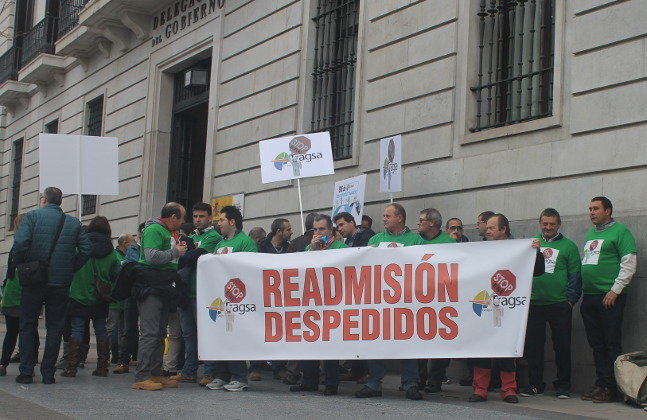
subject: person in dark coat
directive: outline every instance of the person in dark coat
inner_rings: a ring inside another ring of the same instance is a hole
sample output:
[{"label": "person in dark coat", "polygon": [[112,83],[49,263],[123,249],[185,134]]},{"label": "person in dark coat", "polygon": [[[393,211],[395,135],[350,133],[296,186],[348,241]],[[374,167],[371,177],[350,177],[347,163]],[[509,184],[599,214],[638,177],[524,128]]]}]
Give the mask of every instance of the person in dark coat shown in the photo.
[{"label": "person in dark coat", "polygon": [[303,252],[310,243],[314,234],[313,227],[314,219],[319,215],[316,213],[311,213],[306,216],[305,223],[305,233],[302,235],[296,238],[291,242],[289,247],[288,252]]}]

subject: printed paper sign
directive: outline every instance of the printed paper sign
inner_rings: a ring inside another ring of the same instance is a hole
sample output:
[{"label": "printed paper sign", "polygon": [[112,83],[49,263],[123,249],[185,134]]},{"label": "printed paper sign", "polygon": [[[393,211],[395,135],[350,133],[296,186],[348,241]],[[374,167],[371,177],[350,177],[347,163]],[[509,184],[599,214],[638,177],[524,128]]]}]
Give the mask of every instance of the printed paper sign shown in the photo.
[{"label": "printed paper sign", "polygon": [[212,215],[212,220],[215,221],[219,220],[220,214],[220,209],[226,206],[232,205],[239,209],[242,215],[244,215],[244,193],[239,193],[235,194],[227,195],[215,197],[211,199]]},{"label": "printed paper sign", "polygon": [[401,135],[397,136],[381,139],[380,144],[380,192],[398,192],[402,190],[402,174],[401,139]]},{"label": "printed paper sign", "polygon": [[105,137],[55,134],[39,134],[39,175],[40,191],[43,192],[45,188],[53,186],[61,189],[64,194],[113,195],[119,195],[118,144],[118,139],[113,137]]},{"label": "printed paper sign", "polygon": [[316,133],[259,141],[262,183],[268,183],[293,179],[334,174],[334,165],[329,133]]},{"label": "printed paper sign", "polygon": [[361,225],[361,221],[364,203],[366,174],[336,182],[334,187],[332,216],[333,220],[338,213],[345,212],[350,213],[353,217],[357,226]]},{"label": "printed paper sign", "polygon": [[533,270],[536,253],[529,239],[387,248],[368,247],[304,252],[297,258],[290,254],[235,253],[227,255],[205,255],[199,259],[197,271],[197,309],[199,354],[201,360],[278,360],[444,358],[519,357],[523,354]]}]

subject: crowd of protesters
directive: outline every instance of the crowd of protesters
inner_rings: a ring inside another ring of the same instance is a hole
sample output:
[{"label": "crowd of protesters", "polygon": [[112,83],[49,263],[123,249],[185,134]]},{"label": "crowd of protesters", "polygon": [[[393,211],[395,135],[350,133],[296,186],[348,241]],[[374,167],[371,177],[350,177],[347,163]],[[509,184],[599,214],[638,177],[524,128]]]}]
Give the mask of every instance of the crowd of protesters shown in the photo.
[{"label": "crowd of protesters", "polygon": [[[112,247],[113,233],[107,218],[95,216],[86,227],[61,210],[62,191],[50,186],[41,197],[40,208],[15,218],[13,227],[15,234],[3,287],[1,306],[7,324],[0,361],[0,376],[6,376],[9,363],[19,361],[17,383],[32,384],[39,353],[42,384],[54,384],[57,367],[63,377],[75,377],[85,361],[89,347],[91,325],[96,337],[97,363],[92,375],[107,377],[112,362],[114,374],[126,374],[134,367],[133,389],[154,390],[178,387],[178,383],[197,383],[211,390],[246,391],[250,381],[262,380],[261,370],[272,369],[274,378],[290,385],[291,392],[317,392],[323,376],[324,396],[337,395],[340,380],[350,380],[365,385],[354,393],[357,398],[380,397],[387,364],[385,360],[322,361],[303,361],[199,361],[198,354],[196,291],[196,268],[199,257],[206,253],[258,252],[276,254],[319,251],[397,243],[402,246],[467,242],[461,219],[451,218],[444,223],[439,211],[430,207],[419,212],[416,232],[408,227],[405,208],[397,203],[387,205],[383,213],[384,232],[374,233],[371,218],[365,215],[360,226],[348,212],[333,216],[311,213],[305,218],[305,234],[293,239],[292,224],[285,218],[274,219],[269,233],[257,226],[245,235],[241,213],[235,206],[226,206],[213,215],[211,205],[199,202],[191,208],[191,223],[185,223],[187,209],[177,203],[166,203],[157,217],[140,224],[137,237],[128,233],[117,236],[117,247]],[[589,204],[589,215],[593,226],[585,235],[582,259],[575,243],[560,233],[561,219],[558,211],[549,207],[539,214],[539,231],[531,243],[537,249],[525,345],[529,385],[518,390],[515,359],[467,359],[466,376],[459,383],[474,387],[469,402],[487,401],[488,389],[499,388],[503,401],[517,404],[519,396],[529,397],[543,394],[547,387],[543,377],[546,324],[550,327],[557,371],[552,388],[559,399],[570,398],[572,307],[582,298],[580,311],[595,364],[596,382],[581,398],[600,403],[617,399],[613,363],[621,353],[621,328],[628,286],[636,270],[636,243],[629,229],[612,218],[613,206],[607,197],[594,197]],[[407,399],[420,400],[423,394],[441,391],[450,359],[400,360],[402,389]],[[476,229],[483,240],[506,240],[512,237],[506,216],[486,210],[477,216]],[[44,305],[46,336],[43,350],[38,337],[38,320]],[[123,299],[115,301],[116,289],[126,289]],[[11,358],[18,341],[19,357]],[[57,363],[62,341],[64,354]]]}]

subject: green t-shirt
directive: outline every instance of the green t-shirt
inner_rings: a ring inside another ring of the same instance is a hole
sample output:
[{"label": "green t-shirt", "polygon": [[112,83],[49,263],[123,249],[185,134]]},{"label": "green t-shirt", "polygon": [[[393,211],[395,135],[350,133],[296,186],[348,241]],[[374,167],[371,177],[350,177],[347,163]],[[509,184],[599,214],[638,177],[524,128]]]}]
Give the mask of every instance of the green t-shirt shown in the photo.
[{"label": "green t-shirt", "polygon": [[[111,303],[110,302],[109,309],[114,310],[120,310],[124,309],[125,300],[115,302]],[[125,259],[125,255],[115,249],[115,254],[120,264],[121,265]]]},{"label": "green t-shirt", "polygon": [[163,264],[153,265],[148,263],[145,258],[145,250],[146,248],[164,251],[171,249],[172,246],[175,246],[175,242],[169,230],[164,226],[157,223],[152,223],[143,230],[140,249],[140,258],[139,263],[146,266],[161,269],[170,269],[177,270],[177,259]]},{"label": "green t-shirt", "polygon": [[540,248],[545,260],[545,273],[539,276],[533,278],[531,297],[531,304],[540,305],[546,305],[568,301],[567,291],[568,281],[568,275],[571,273],[576,273],[580,271],[580,258],[577,246],[574,242],[564,237],[555,241],[547,242],[543,239],[542,235],[540,234],[534,237],[540,239]]},{"label": "green t-shirt", "polygon": [[217,244],[216,254],[224,254],[236,252],[258,252],[257,246],[255,242],[247,235],[243,231],[238,231],[233,237],[229,239],[224,238]]},{"label": "green t-shirt", "polygon": [[[583,294],[602,294],[610,291],[620,270],[621,258],[626,255],[637,252],[635,240],[628,228],[620,223],[616,222],[600,233],[593,227],[587,232],[582,261]],[[622,294],[626,291],[624,287]]]},{"label": "green t-shirt", "polygon": [[446,233],[441,231],[439,235],[437,235],[434,239],[430,240],[425,240],[427,239],[422,238],[424,244],[436,244],[453,243],[457,243],[455,239],[450,236]]},{"label": "green t-shirt", "polygon": [[[193,235],[189,237],[194,241],[196,248],[201,248],[205,250],[210,253],[215,252],[217,245],[221,242],[222,238],[220,234],[212,227],[200,234]],[[196,287],[197,275],[195,269],[192,274],[191,279],[189,294],[189,298],[196,299]]]},{"label": "green t-shirt", "polygon": [[102,258],[91,258],[74,274],[70,289],[69,297],[86,306],[92,306],[99,303],[94,284],[95,278],[94,274],[93,261],[96,265],[96,272],[100,280],[113,285],[119,272],[121,264],[117,256],[115,251]]},{"label": "green t-shirt", "polygon": [[17,270],[13,278],[6,278],[6,282],[2,292],[3,292],[2,299],[0,303],[0,307],[7,308],[20,306],[21,294],[22,289],[19,280],[18,273]]},{"label": "green t-shirt", "polygon": [[[347,248],[349,247],[344,243],[337,240],[335,240],[326,248],[322,250],[338,249]],[[308,245],[305,250],[310,252],[311,246],[312,245]]]},{"label": "green t-shirt", "polygon": [[424,239],[419,235],[409,230],[407,232],[399,235],[393,235],[386,231],[377,234],[370,238],[368,244],[369,246],[386,247],[391,247],[412,246],[425,244]]}]

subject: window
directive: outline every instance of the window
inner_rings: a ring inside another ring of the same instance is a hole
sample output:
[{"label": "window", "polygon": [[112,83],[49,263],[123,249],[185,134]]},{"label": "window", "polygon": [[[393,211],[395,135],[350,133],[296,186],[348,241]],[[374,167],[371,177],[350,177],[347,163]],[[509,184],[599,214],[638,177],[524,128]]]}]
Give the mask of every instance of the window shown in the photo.
[{"label": "window", "polygon": [[555,26],[555,0],[533,0],[525,1],[507,0],[491,1],[481,0],[478,15],[479,26],[478,63],[477,86],[471,88],[475,96],[476,104],[476,124],[469,130],[474,132],[489,128],[498,127],[550,116],[553,111],[553,95]]},{"label": "window", "polygon": [[12,162],[13,166],[12,181],[12,193],[10,217],[10,230],[13,230],[14,220],[18,214],[19,210],[20,191],[21,183],[22,164],[23,148],[23,138],[13,142],[13,155]]},{"label": "window", "polygon": [[52,134],[57,134],[58,132],[58,127],[59,123],[58,119],[55,119],[45,125],[45,133]]},{"label": "window", "polygon": [[359,16],[359,0],[318,0],[316,15],[313,19],[316,30],[314,56],[312,113],[311,132],[330,131],[333,155],[336,160],[352,157],[352,145],[355,69],[357,60]]},{"label": "window", "polygon": [[[103,100],[103,96],[101,96],[88,102],[87,106],[88,116],[86,130],[87,134],[91,136],[99,136],[102,134]],[[81,214],[82,216],[96,213],[97,197],[96,195],[82,195],[82,208]]]}]

